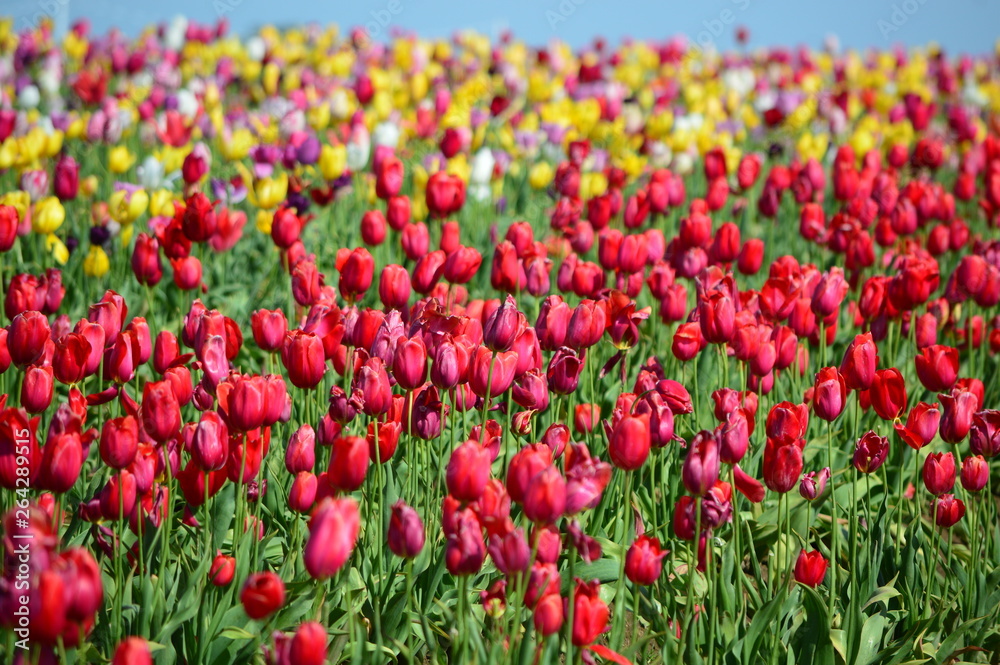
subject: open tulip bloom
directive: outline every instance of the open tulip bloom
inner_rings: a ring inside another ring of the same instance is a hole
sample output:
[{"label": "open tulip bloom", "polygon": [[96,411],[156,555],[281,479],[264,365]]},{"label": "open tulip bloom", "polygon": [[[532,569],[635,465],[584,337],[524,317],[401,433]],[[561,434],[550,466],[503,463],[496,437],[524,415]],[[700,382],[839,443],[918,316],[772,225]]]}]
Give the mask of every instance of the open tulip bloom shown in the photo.
[{"label": "open tulip bloom", "polygon": [[0,338],[0,652],[4,663],[519,663],[994,662],[1000,643],[1000,534],[993,468],[1000,449],[1000,61],[995,57],[916,50],[756,49],[710,52],[681,40],[531,47],[505,32],[496,42],[469,31],[439,40],[399,31],[383,44],[361,29],[266,27],[245,38],[228,35],[225,19],[212,26],[180,18],[135,37],[95,34],[84,19],[56,39],[49,19],[31,25],[0,20]]}]

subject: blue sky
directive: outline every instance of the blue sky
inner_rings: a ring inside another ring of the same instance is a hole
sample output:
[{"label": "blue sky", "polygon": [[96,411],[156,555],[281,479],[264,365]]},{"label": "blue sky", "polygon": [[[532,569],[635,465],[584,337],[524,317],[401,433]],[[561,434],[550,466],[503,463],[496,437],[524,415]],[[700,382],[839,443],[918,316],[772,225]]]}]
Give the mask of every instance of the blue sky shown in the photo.
[{"label": "blue sky", "polygon": [[750,28],[753,45],[820,45],[827,34],[837,34],[845,47],[887,47],[895,44],[922,45],[935,40],[951,52],[991,53],[1000,31],[1000,0],[645,0],[467,0],[463,2],[436,0],[177,0],[161,3],[114,0],[0,0],[0,12],[26,18],[67,4],[70,20],[86,15],[99,31],[115,25],[134,35],[142,26],[183,13],[200,21],[212,21],[225,14],[235,31],[247,33],[264,23],[336,22],[342,26],[368,25],[373,34],[397,25],[430,36],[446,36],[458,28],[473,28],[492,35],[507,27],[532,44],[543,44],[554,37],[579,45],[600,34],[614,41],[622,37],[655,38],[682,34],[697,42],[710,41],[723,49],[731,46],[734,27],[739,23]]}]

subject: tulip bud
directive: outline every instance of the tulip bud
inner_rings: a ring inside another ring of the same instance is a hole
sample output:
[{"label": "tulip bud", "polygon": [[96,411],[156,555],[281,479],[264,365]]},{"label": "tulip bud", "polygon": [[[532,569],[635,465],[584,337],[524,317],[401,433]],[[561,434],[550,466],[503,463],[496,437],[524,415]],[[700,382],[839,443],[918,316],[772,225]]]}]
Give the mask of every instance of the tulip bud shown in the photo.
[{"label": "tulip bud", "polygon": [[111,661],[111,665],[152,665],[153,661],[148,645],[145,640],[140,637],[127,637],[117,647]]},{"label": "tulip bud", "polygon": [[610,436],[608,450],[612,463],[617,467],[626,471],[633,471],[642,467],[648,457],[650,448],[650,420],[648,415],[626,415],[616,426]]},{"label": "tulip bud", "polygon": [[138,423],[134,417],[130,416],[107,420],[102,428],[99,445],[100,456],[103,462],[113,469],[123,469],[129,466],[135,458],[138,448]]},{"label": "tulip bud", "polygon": [[964,489],[969,492],[978,492],[985,488],[989,480],[989,465],[981,455],[976,455],[965,458],[962,465],[961,472],[961,482]]},{"label": "tulip bud", "polygon": [[220,587],[229,585],[232,581],[234,577],[236,568],[236,558],[224,555],[219,551],[214,559],[209,572],[209,579],[212,584]]},{"label": "tulip bud", "polygon": [[474,440],[469,440],[455,448],[449,460],[446,471],[446,480],[449,493],[457,499],[465,501],[474,501],[482,495],[490,475],[490,453],[480,443]]},{"label": "tulip bud", "polygon": [[402,558],[415,558],[423,548],[425,540],[425,533],[423,523],[416,511],[399,499],[392,507],[387,538],[389,549],[396,555]]}]

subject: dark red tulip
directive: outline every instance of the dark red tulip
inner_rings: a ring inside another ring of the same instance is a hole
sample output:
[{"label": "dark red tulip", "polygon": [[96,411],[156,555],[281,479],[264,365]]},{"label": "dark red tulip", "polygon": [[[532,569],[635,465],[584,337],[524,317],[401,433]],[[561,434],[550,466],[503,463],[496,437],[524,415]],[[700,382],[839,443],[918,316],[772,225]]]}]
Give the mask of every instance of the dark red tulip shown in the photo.
[{"label": "dark red tulip", "polygon": [[873,431],[868,431],[858,440],[852,461],[855,468],[862,473],[871,473],[877,470],[886,460],[889,450],[889,443],[887,438],[879,436]]},{"label": "dark red tulip", "polygon": [[415,558],[423,548],[425,540],[424,524],[415,510],[399,499],[392,507],[387,538],[389,549],[396,555],[402,558]]},{"label": "dark red tulip", "polygon": [[162,278],[163,274],[162,264],[159,249],[159,243],[155,237],[151,237],[144,233],[138,235],[131,259],[131,264],[134,275],[139,283],[148,286],[156,286]]},{"label": "dark red tulip", "polygon": [[696,496],[703,496],[714,486],[719,476],[720,465],[718,440],[713,432],[702,431],[693,439],[689,448],[682,467],[682,480],[686,490]]},{"label": "dark red tulip", "polygon": [[551,524],[563,515],[566,505],[566,484],[565,480],[556,467],[550,465],[534,476],[526,489],[523,502],[524,513],[527,518],[533,522],[543,524]]},{"label": "dark red tulip", "polygon": [[459,576],[475,574],[480,570],[485,560],[486,550],[483,540],[482,528],[478,519],[471,509],[459,510],[448,530],[445,557],[446,567],[452,575]]},{"label": "dark red tulip", "polygon": [[1000,410],[985,410],[974,414],[972,425],[970,429],[970,447],[973,453],[989,459],[1000,453]]},{"label": "dark red tulip", "polygon": [[951,451],[942,453],[932,453],[925,458],[922,474],[924,485],[930,493],[936,496],[950,492],[954,486],[956,475],[956,468],[955,459]]},{"label": "dark red tulip", "polygon": [[949,528],[953,526],[962,519],[966,511],[965,504],[951,494],[945,494],[935,499],[933,510],[935,517],[935,521],[938,526],[944,528]]},{"label": "dark red tulip", "polygon": [[958,390],[957,388],[948,394],[939,394],[939,399],[942,405],[942,415],[940,420],[939,431],[941,438],[948,443],[955,444],[959,443],[970,433],[973,423],[974,414],[978,408],[978,399],[976,395],[970,392]]}]

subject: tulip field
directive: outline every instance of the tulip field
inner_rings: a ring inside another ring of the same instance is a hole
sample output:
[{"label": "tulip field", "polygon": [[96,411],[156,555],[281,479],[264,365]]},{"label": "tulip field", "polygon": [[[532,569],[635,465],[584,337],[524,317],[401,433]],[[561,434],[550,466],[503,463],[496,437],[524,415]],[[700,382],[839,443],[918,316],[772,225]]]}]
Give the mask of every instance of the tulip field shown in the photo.
[{"label": "tulip field", "polygon": [[83,20],[57,40],[48,21],[25,30],[0,20],[0,436],[0,661],[8,663],[321,665],[325,663],[633,663],[894,665],[1000,662],[1000,411],[1000,52],[967,55],[927,49],[757,48],[742,30],[732,51],[710,53],[679,39],[539,45],[464,31],[440,40],[400,31],[385,43],[333,27],[263,28],[251,37],[179,18],[136,35],[98,34]]}]

